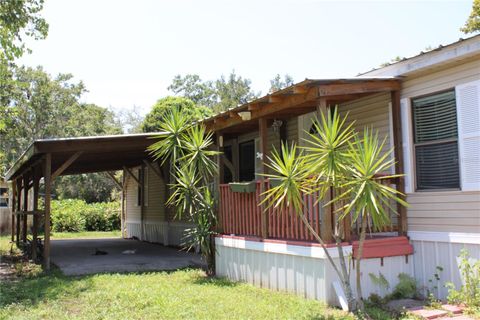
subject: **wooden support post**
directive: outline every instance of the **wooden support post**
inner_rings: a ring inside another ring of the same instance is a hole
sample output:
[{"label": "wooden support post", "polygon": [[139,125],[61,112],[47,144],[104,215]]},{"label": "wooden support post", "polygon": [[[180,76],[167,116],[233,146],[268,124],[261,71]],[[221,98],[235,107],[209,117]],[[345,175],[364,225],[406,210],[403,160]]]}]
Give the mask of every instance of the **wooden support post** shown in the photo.
[{"label": "wooden support post", "polygon": [[[16,180],[17,193],[16,191],[17,197],[17,201],[16,206],[17,210],[20,210],[21,208],[21,184],[23,180],[21,179],[16,179],[15,182]],[[18,248],[20,245],[20,226],[21,228],[20,221],[20,216],[17,216],[16,219],[16,244]]]},{"label": "wooden support post", "polygon": [[[392,114],[394,146],[395,168],[395,173],[398,174],[404,173],[403,154],[403,148],[401,120],[400,99],[400,90],[391,91]],[[398,222],[398,235],[407,235],[407,217],[406,208],[397,202]],[[398,179],[399,181],[396,186],[397,190],[404,194],[405,190],[404,177]],[[400,198],[406,202],[406,196],[401,195]]]},{"label": "wooden support post", "polygon": [[[32,175],[33,182],[33,211],[37,211],[38,209],[39,191],[39,176],[37,168],[33,168],[33,177]],[[37,258],[37,247],[38,225],[38,215],[34,213],[33,218],[32,241],[32,260],[35,262]]]},{"label": "wooden support post", "polygon": [[44,169],[45,198],[44,204],[45,216],[45,220],[44,233],[45,231],[44,240],[44,267],[46,271],[50,270],[50,220],[51,198],[51,164],[52,160],[51,153],[47,153],[45,156]]},{"label": "wooden support post", "polygon": [[[29,191],[28,187],[29,183],[29,178],[27,174],[26,173],[23,177],[23,187],[24,185],[23,192],[23,211],[28,211],[28,191]],[[22,242],[25,244],[27,240],[28,217],[26,214],[22,214]]]},{"label": "wooden support post", "polygon": [[223,145],[224,141],[223,140],[223,136],[221,132],[216,132],[216,145],[218,154],[216,158],[217,162],[218,171],[215,183],[216,183],[215,189],[215,193],[217,198],[217,202],[218,204],[216,212],[217,216],[217,227],[216,225],[217,232],[222,233],[223,231],[223,224],[222,215],[220,214],[221,202],[222,200],[220,196],[220,184],[224,182],[224,164]]},{"label": "wooden support post", "polygon": [[121,198],[121,234],[122,238],[125,238],[125,188],[126,182],[125,171],[123,171],[122,174],[122,179]]},{"label": "wooden support post", "polygon": [[[260,174],[265,174],[267,171],[266,161],[267,157],[267,145],[268,141],[267,134],[267,118],[259,118],[259,129],[260,147],[260,151],[263,156],[262,163],[260,170]],[[261,208],[262,213],[261,220],[262,226],[261,230],[262,238],[268,238],[268,219],[267,212],[265,212],[263,204]],[[260,180],[261,180],[261,193],[265,192],[265,178],[263,175]]]},{"label": "wooden support post", "polygon": [[11,214],[11,242],[13,243],[15,240],[15,223],[16,215],[14,214],[16,210],[16,180],[13,180],[12,183],[12,195]]},{"label": "wooden support post", "polygon": [[145,180],[145,167],[146,166],[142,165],[140,171],[141,173],[139,179],[140,177],[140,182],[139,186],[141,190],[140,195],[141,195],[140,199],[141,203],[140,209],[141,209],[140,215],[141,213],[141,240],[145,242],[145,227],[144,223],[145,207],[145,190],[144,186]]}]

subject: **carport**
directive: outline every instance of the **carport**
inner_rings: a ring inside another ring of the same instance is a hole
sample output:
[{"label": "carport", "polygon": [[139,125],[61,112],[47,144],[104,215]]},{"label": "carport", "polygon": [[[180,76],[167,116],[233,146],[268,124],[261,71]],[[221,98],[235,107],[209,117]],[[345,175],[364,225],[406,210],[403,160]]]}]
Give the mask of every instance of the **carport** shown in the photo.
[{"label": "carport", "polygon": [[[106,272],[140,272],[162,270],[174,270],[194,266],[198,266],[202,265],[200,255],[156,244],[127,239],[115,238],[109,238],[105,239],[76,239],[52,240],[51,245],[51,262],[60,268],[65,275],[81,275]],[[102,252],[102,254],[95,254],[95,252]]]},{"label": "carport", "polygon": [[[50,211],[52,182],[59,176],[98,172],[106,172],[122,190],[122,237],[125,208],[124,200],[125,196],[125,174],[131,175],[134,181],[142,188],[143,184],[131,172],[129,168],[140,165],[147,166],[156,174],[163,178],[164,173],[146,149],[150,145],[162,137],[159,133],[150,133],[146,134],[139,134],[53,139],[35,140],[6,174],[6,179],[12,181],[12,223],[11,228],[12,242],[16,241],[17,245],[27,242],[27,216],[33,216],[32,240],[32,258],[35,259],[37,238],[40,218],[44,216],[45,226],[43,261],[46,271],[50,268],[51,247],[50,238]],[[43,210],[39,210],[39,186],[43,181],[45,197]],[[113,175],[115,170],[124,170],[124,181],[117,181]],[[33,199],[29,199],[29,189],[33,189]]]}]

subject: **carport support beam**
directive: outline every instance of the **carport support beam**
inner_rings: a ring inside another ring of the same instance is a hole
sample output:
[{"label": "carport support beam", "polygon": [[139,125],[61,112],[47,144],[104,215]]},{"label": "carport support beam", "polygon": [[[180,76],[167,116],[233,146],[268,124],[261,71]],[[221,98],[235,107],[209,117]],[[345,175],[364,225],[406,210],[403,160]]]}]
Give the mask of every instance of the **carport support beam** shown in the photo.
[{"label": "carport support beam", "polygon": [[[26,173],[23,177],[23,187],[24,185],[23,192],[23,211],[28,211],[28,192],[29,188],[28,187],[29,183],[29,179]],[[22,216],[22,241],[25,245],[27,241],[28,216],[25,213]]]},{"label": "carport support beam", "polygon": [[[16,203],[16,210],[20,210],[21,206],[21,187],[22,179],[15,179],[16,183],[17,193],[16,191],[17,196]],[[18,248],[20,245],[20,215],[16,216],[16,244]]]},{"label": "carport support beam", "polygon": [[51,162],[52,157],[50,152],[45,155],[44,170],[45,196],[45,202],[44,206],[45,214],[45,223],[44,230],[45,228],[44,243],[44,269],[49,272],[50,268],[50,220],[51,198]]},{"label": "carport support beam", "polygon": [[12,204],[11,211],[12,209],[11,222],[11,242],[13,243],[15,240],[15,223],[16,215],[15,217],[16,205],[16,196],[17,198],[16,191],[16,180],[13,180],[12,183]]},{"label": "carport support beam", "polygon": [[[32,176],[33,182],[33,211],[37,211],[38,209],[39,187],[39,176],[38,171],[36,166],[34,169],[33,167],[33,178]],[[35,262],[37,258],[37,246],[38,224],[38,215],[34,213],[33,218],[32,241],[32,260]]]}]

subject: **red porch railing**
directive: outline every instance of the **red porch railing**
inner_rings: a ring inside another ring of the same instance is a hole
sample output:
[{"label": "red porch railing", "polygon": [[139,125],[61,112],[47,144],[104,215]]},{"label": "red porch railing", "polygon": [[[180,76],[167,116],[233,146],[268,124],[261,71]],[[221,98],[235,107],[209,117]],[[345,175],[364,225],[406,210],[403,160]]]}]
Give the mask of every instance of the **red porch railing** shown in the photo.
[{"label": "red porch railing", "polygon": [[[247,236],[262,237],[262,207],[259,205],[261,201],[261,182],[257,180],[255,192],[248,193],[240,192],[233,192],[228,184],[224,184],[220,185],[220,225],[223,233]],[[293,208],[285,206],[277,208],[269,208],[266,213],[267,217],[266,221],[269,238],[308,241],[314,241],[314,238]],[[322,204],[318,202],[318,194],[303,195],[304,206],[303,212],[310,224],[319,235],[321,231],[321,226]],[[266,180],[264,188],[269,188],[269,184]]]}]

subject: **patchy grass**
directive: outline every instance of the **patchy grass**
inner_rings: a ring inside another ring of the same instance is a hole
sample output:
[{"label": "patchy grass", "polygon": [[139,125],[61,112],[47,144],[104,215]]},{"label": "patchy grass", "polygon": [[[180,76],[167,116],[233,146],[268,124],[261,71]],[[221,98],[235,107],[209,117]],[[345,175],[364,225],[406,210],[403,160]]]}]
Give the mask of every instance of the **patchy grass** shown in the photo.
[{"label": "patchy grass", "polygon": [[138,274],[106,274],[82,277],[66,277],[57,272],[11,283],[7,286],[2,286],[0,290],[0,319],[68,319],[72,318],[83,319],[147,319],[151,318],[164,319],[246,319],[353,319],[353,317],[336,310],[330,309],[318,302],[304,299],[288,294],[276,293],[246,284],[237,284],[221,279],[208,279],[201,270],[184,270],[169,273],[161,272]]},{"label": "patchy grass", "polygon": [[85,238],[85,239],[92,238],[117,238],[121,237],[121,233],[119,229],[114,231],[95,231],[73,232],[52,232],[51,237],[51,239],[71,239],[76,238],[80,239]]},{"label": "patchy grass", "polygon": [[[30,274],[20,273],[15,278],[3,279],[0,288],[0,319],[177,319],[355,319],[352,315],[327,307],[318,301],[308,300],[290,294],[274,292],[242,283],[234,283],[224,279],[207,278],[202,270],[181,270],[173,272],[161,272],[121,274],[106,274],[78,277],[66,277],[57,269],[47,274],[40,272]],[[11,258],[9,237],[0,237],[0,246],[2,259]],[[13,255],[21,256],[20,252],[14,249]],[[28,261],[18,260],[26,266]]]}]

